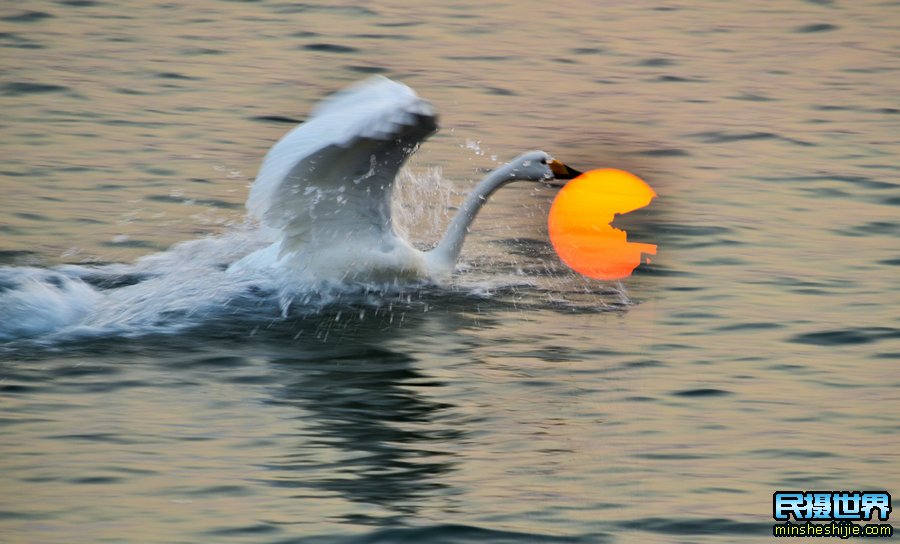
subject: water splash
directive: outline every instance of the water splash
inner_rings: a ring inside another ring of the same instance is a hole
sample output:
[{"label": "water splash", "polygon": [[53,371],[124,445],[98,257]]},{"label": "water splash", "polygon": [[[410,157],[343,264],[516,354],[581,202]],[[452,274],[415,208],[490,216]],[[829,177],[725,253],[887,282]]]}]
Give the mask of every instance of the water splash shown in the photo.
[{"label": "water splash", "polygon": [[[282,269],[236,271],[228,265],[276,240],[278,232],[250,221],[232,226],[220,235],[183,242],[129,264],[121,263],[98,266],[64,265],[49,269],[29,267],[0,267],[0,343],[32,337],[46,343],[87,336],[138,336],[158,333],[169,334],[220,321],[245,322],[253,327],[331,312],[336,323],[378,315],[391,322],[413,312],[423,313],[437,305],[490,301],[522,310],[530,308],[579,308],[593,311],[616,310],[631,304],[623,288],[591,283],[558,269],[547,244],[534,242],[526,254],[495,246],[490,258],[460,263],[460,272],[449,285],[438,286],[424,282],[408,284],[347,284],[335,281],[305,281]],[[399,229],[408,233],[416,245],[426,249],[441,237],[452,211],[451,202],[458,197],[451,182],[444,178],[439,167],[421,171],[401,170],[392,204]]]},{"label": "water splash", "polygon": [[471,139],[467,139],[465,143],[462,147],[474,151],[477,156],[483,156],[485,153],[481,147],[480,141],[476,141]]},{"label": "water splash", "polygon": [[451,181],[443,177],[441,167],[433,167],[420,171],[415,171],[405,167],[398,174],[394,188],[392,210],[396,229],[420,249],[428,249],[437,244],[450,220],[453,201],[459,197]]},{"label": "water splash", "polygon": [[0,323],[0,342],[20,337],[44,334],[61,328],[86,317],[99,302],[101,295],[88,284],[76,277],[72,277],[52,270],[24,267],[20,268],[0,268],[0,306],[3,310],[4,317]]}]

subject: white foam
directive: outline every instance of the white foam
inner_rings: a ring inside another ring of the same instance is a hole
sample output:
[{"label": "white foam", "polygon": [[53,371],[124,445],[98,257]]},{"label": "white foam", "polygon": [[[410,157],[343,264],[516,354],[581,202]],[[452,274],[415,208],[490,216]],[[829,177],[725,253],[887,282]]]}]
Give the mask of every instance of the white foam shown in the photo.
[{"label": "white foam", "polygon": [[31,268],[0,268],[0,282],[2,286],[0,299],[0,340],[37,336],[61,329],[82,320],[93,311],[102,297],[95,289],[80,279],[50,270]]},{"label": "white foam", "polygon": [[[98,266],[65,265],[51,269],[29,268],[0,268],[0,341],[39,337],[52,339],[77,335],[141,335],[155,333],[173,333],[218,319],[275,320],[291,316],[315,314],[327,308],[351,306],[389,310],[410,293],[445,292],[482,298],[511,289],[516,298],[519,287],[556,292],[567,290],[559,278],[523,274],[520,267],[502,263],[503,254],[476,265],[461,263],[461,272],[441,291],[425,289],[425,284],[345,284],[334,281],[314,281],[297,277],[288,269],[228,268],[230,264],[271,243],[279,234],[253,223],[234,226],[221,235],[179,243],[165,251],[140,258],[135,263]],[[439,236],[446,223],[453,187],[441,175],[438,169],[420,173],[402,172],[394,210],[400,225],[413,232],[418,245],[425,246]],[[506,260],[517,258],[507,254]]]}]

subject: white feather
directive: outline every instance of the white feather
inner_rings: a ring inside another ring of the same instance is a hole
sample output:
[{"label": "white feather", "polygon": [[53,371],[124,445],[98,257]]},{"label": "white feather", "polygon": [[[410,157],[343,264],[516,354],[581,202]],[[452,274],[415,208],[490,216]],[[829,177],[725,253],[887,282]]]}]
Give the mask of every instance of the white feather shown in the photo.
[{"label": "white feather", "polygon": [[525,154],[486,177],[465,202],[438,247],[426,253],[417,250],[395,232],[391,215],[391,193],[397,172],[419,145],[437,130],[437,117],[430,103],[420,98],[411,88],[378,75],[331,95],[314,109],[308,120],[285,135],[267,154],[246,202],[250,215],[279,234],[272,245],[249,255],[229,267],[232,272],[274,267],[306,281],[339,281],[388,282],[413,278],[440,278],[451,273],[468,227],[487,197],[503,184],[520,179],[544,180],[553,175],[547,166],[548,155],[540,151]]},{"label": "white feather", "polygon": [[[430,104],[416,95],[409,87],[377,75],[331,96],[314,109],[309,119],[285,135],[267,154],[248,198],[247,207],[251,216],[274,228],[282,229],[288,226],[296,236],[313,228],[312,218],[332,215],[342,205],[335,199],[340,195],[351,202],[380,200],[382,191],[390,191],[396,173],[414,149],[437,129],[437,119]],[[390,224],[390,212],[388,208],[369,215],[383,226]]]}]

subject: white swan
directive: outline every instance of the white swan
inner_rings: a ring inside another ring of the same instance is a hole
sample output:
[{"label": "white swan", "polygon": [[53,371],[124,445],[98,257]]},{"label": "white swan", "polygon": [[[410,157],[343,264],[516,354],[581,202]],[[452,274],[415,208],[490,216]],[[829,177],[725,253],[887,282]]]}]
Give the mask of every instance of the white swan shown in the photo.
[{"label": "white swan", "polygon": [[441,280],[452,273],[469,226],[488,197],[502,185],[516,180],[544,182],[554,179],[570,179],[580,174],[541,151],[528,152],[491,172],[473,190],[455,216],[441,242],[431,251],[418,251],[396,233],[391,217],[391,193],[397,171],[422,142],[437,130],[437,117],[430,103],[402,84],[377,76],[358,83],[327,98],[314,109],[308,120],[288,133],[269,150],[248,196],[247,207],[251,216],[279,232],[274,243],[241,259],[230,267],[230,271],[277,267],[311,281],[389,282],[416,279]]}]

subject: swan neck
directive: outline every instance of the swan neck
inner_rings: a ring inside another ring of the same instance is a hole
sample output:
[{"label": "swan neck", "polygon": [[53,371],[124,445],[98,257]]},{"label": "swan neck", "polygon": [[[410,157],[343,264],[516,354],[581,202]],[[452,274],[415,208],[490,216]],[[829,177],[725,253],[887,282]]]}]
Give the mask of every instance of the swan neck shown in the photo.
[{"label": "swan neck", "polygon": [[427,253],[430,266],[436,272],[448,274],[452,271],[460,254],[462,246],[470,225],[491,194],[512,179],[509,165],[504,165],[483,178],[468,196],[457,212],[441,241],[436,247]]}]

